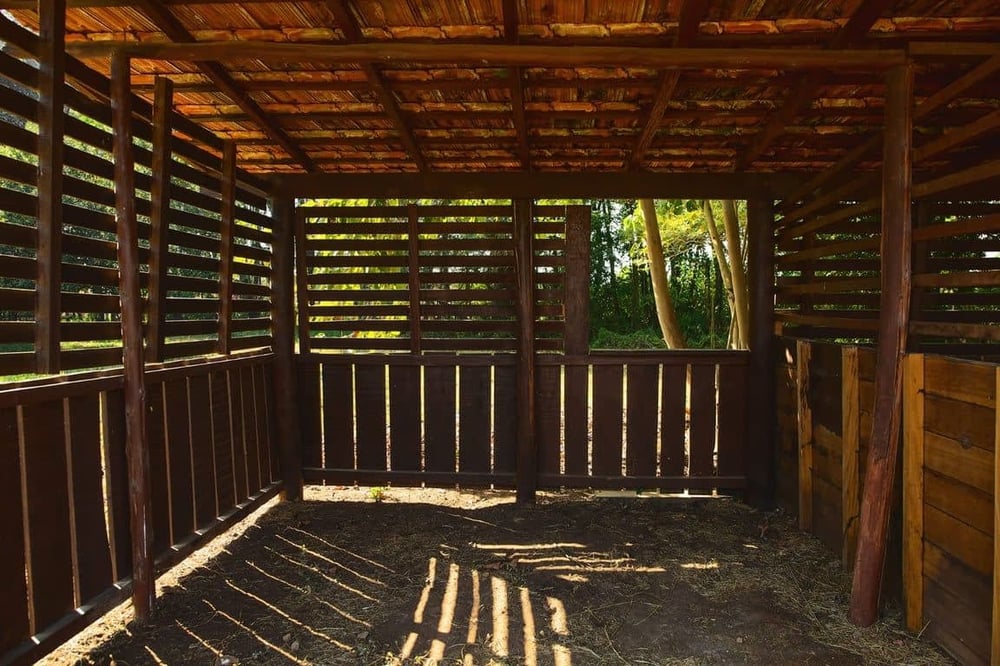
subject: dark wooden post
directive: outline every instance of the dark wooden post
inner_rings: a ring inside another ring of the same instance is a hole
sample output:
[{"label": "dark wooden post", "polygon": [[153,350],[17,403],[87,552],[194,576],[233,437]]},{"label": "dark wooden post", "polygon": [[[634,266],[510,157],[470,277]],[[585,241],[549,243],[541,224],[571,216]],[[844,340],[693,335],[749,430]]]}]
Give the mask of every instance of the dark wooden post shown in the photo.
[{"label": "dark wooden post", "polygon": [[911,147],[912,135],[913,75],[911,66],[903,65],[888,70],[882,176],[881,261],[881,292],[875,384],[875,400],[871,438],[862,502],[850,608],[850,619],[855,625],[868,626],[877,620],[893,488],[896,472],[899,440],[902,387],[902,366],[906,348],[911,290],[911,256],[912,234],[911,203]]},{"label": "dark wooden post", "polygon": [[140,622],[148,619],[155,600],[155,582],[153,575],[152,529],[148,446],[145,415],[146,410],[141,299],[139,277],[138,236],[135,193],[130,78],[130,59],[116,53],[112,60],[111,87],[116,224],[118,244],[119,279],[123,348],[124,397],[132,547],[133,579],[132,599],[136,616]]},{"label": "dark wooden post", "polygon": [[274,199],[272,203],[273,225],[272,294],[272,314],[275,362],[273,387],[276,407],[277,432],[285,499],[296,500],[301,499],[303,482],[296,409],[296,380],[294,351],[295,323],[293,302],[294,290],[293,228],[295,223],[294,202],[291,198],[282,196]]},{"label": "dark wooden post", "polygon": [[[933,296],[927,293],[928,288],[911,285],[911,294],[909,322],[919,321],[924,308],[932,306]],[[927,272],[930,255],[929,250],[930,244],[926,241],[915,241],[912,245],[912,273],[917,275]],[[915,228],[925,227],[932,223],[931,207],[932,203],[928,201],[918,201],[913,204],[913,223]],[[919,352],[920,340],[920,335],[910,335],[907,340],[907,352]]]},{"label": "dark wooden post", "polygon": [[150,217],[151,225],[149,283],[149,294],[147,316],[147,360],[160,363],[163,359],[165,310],[167,289],[166,285],[169,241],[170,187],[172,156],[171,144],[172,136],[172,102],[173,82],[165,77],[156,77],[154,87],[152,158],[151,209]]},{"label": "dark wooden post", "polygon": [[66,0],[40,0],[38,4],[39,21],[38,84],[39,97],[38,174],[38,205],[36,261],[35,344],[37,371],[41,373],[56,373],[60,371],[61,255],[63,216],[63,197],[65,30]]},{"label": "dark wooden post", "polygon": [[236,184],[236,147],[231,141],[226,141],[223,146],[220,190],[221,198],[220,281],[220,308],[218,334],[218,350],[220,354],[229,354],[231,350],[233,310],[233,269]]},{"label": "dark wooden post", "polygon": [[775,265],[774,252],[774,211],[772,199],[756,198],[747,201],[748,228],[749,280],[751,294],[749,342],[750,354],[750,375],[748,400],[749,430],[747,460],[748,489],[747,500],[757,505],[767,505],[773,497],[774,483],[775,391],[774,340]]},{"label": "dark wooden post", "polygon": [[422,340],[421,325],[419,258],[419,221],[418,208],[416,204],[409,204],[407,209],[408,221],[408,261],[409,317],[410,351],[415,354],[420,353]]},{"label": "dark wooden post", "polygon": [[529,199],[518,199],[513,202],[515,259],[517,280],[518,317],[517,406],[517,432],[518,438],[516,484],[517,503],[522,504],[534,503],[537,486],[538,454],[535,436],[535,281],[533,230],[533,202]]},{"label": "dark wooden post", "polygon": [[590,249],[591,210],[585,206],[573,206],[567,208],[566,221],[566,278],[564,352],[569,355],[586,355],[589,351]]},{"label": "dark wooden post", "polygon": [[294,240],[294,276],[296,283],[298,334],[298,348],[300,354],[309,354],[311,350],[310,341],[309,310],[309,293],[308,266],[306,244],[305,219],[295,211],[294,203],[292,204],[290,221]]}]

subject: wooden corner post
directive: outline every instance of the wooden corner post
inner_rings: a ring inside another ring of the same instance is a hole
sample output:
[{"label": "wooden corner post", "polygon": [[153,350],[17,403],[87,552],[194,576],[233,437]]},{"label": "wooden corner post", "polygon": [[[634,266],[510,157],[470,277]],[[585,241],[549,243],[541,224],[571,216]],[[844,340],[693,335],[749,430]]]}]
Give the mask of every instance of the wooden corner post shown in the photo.
[{"label": "wooden corner post", "polygon": [[749,335],[751,386],[755,387],[748,396],[749,431],[747,465],[748,487],[747,500],[758,506],[766,505],[772,500],[774,491],[774,451],[776,403],[774,343],[775,264],[774,259],[774,214],[773,201],[768,198],[755,198],[747,201],[748,245],[751,298]]},{"label": "wooden corner post", "polygon": [[518,504],[529,504],[535,501],[537,482],[538,453],[535,435],[535,276],[533,214],[533,202],[529,199],[518,199],[513,202],[514,226],[514,239],[518,312],[517,407],[517,433],[518,439],[516,481]]},{"label": "wooden corner post", "polygon": [[167,293],[167,272],[169,247],[170,185],[172,158],[172,114],[173,84],[171,79],[164,77],[156,77],[154,87],[151,200],[150,209],[150,246],[147,329],[147,360],[160,363],[164,358],[166,297]]},{"label": "wooden corner post", "polygon": [[291,198],[283,196],[272,201],[273,225],[272,313],[275,364],[273,389],[275,398],[277,429],[284,499],[296,500],[301,498],[303,481],[296,408],[296,379],[294,349],[295,327],[294,298],[294,226],[296,222],[294,202]]},{"label": "wooden corner post", "polygon": [[886,75],[887,84],[882,177],[881,260],[881,291],[875,383],[875,399],[870,447],[860,513],[860,521],[849,616],[857,626],[869,626],[877,620],[893,489],[898,456],[901,412],[903,363],[906,347],[909,320],[912,273],[911,164],[913,81],[912,66],[906,64],[889,69]]},{"label": "wooden corner post", "polygon": [[149,470],[149,454],[146,427],[145,377],[142,323],[142,303],[140,294],[138,240],[130,84],[130,59],[117,53],[112,59],[111,87],[116,225],[118,244],[119,279],[123,349],[124,396],[133,574],[132,598],[136,617],[140,622],[148,619],[155,600],[155,581],[153,575],[154,554],[152,550],[153,533]]}]

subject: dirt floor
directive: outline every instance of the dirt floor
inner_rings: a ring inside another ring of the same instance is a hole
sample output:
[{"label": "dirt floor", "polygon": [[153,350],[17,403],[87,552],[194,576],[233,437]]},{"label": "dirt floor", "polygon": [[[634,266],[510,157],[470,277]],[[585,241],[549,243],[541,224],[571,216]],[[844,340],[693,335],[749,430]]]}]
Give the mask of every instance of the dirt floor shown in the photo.
[{"label": "dirt floor", "polygon": [[685,664],[945,664],[952,663],[926,643],[903,633],[896,611],[871,630],[857,630],[845,620],[848,581],[830,552],[779,513],[763,514],[731,500],[571,494],[544,495],[536,507],[517,508],[510,493],[433,490],[311,488],[304,502],[275,504],[242,524],[241,533],[221,538],[160,581],[161,596],[155,620],[144,628],[133,625],[124,606],[47,660],[51,664],[338,664]]}]

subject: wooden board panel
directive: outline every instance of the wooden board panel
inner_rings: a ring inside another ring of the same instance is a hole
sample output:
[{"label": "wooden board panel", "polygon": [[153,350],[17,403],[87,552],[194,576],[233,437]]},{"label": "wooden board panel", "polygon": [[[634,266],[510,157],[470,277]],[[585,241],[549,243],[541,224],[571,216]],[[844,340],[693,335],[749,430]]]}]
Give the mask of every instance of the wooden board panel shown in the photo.
[{"label": "wooden board panel", "polygon": [[253,368],[254,394],[258,447],[261,470],[261,480],[264,485],[279,478],[277,471],[277,456],[274,447],[275,439],[271,436],[269,407],[270,403],[268,399],[273,386],[268,379],[270,366],[256,365]]},{"label": "wooden board panel", "polygon": [[516,391],[516,369],[512,366],[495,366],[493,370],[494,374],[494,435],[493,468],[495,473],[513,473],[516,468],[516,460],[517,408],[515,399]]},{"label": "wooden board panel", "polygon": [[747,368],[740,366],[719,365],[718,408],[719,419],[718,428],[718,472],[720,476],[742,476],[746,474],[745,450],[747,439]]},{"label": "wooden board panel", "polygon": [[105,500],[102,482],[100,404],[99,393],[68,398],[72,467],[74,519],[77,537],[77,552],[78,582],[81,601],[85,602],[100,593],[112,583],[111,555],[105,516]]},{"label": "wooden board panel", "polygon": [[812,532],[829,548],[835,552],[840,552],[842,548],[842,528],[841,495],[839,487],[834,486],[821,477],[814,476],[812,488]]},{"label": "wooden board panel", "polygon": [[[314,451],[312,445],[305,445],[305,452],[309,452],[309,461],[303,460],[303,466],[321,466],[333,469],[353,469],[355,465],[354,382],[352,366],[337,364],[324,364],[322,368],[323,384],[323,442],[320,450],[318,429],[315,434],[317,444]],[[319,415],[319,404],[317,402],[308,406],[300,405],[300,414],[305,409],[315,409]],[[318,455],[321,450],[323,457],[321,465]],[[309,428],[318,428],[318,424],[313,423]]]},{"label": "wooden board panel", "polygon": [[[940,586],[934,578],[924,578],[924,599],[925,617],[928,621],[926,635],[964,665],[971,666],[979,664],[984,666],[990,663],[990,624],[989,617],[963,599],[949,592]],[[985,608],[989,608],[988,599]]]},{"label": "wooden board panel", "polygon": [[662,370],[660,393],[661,407],[661,436],[660,475],[665,476],[682,476],[688,463],[686,451],[686,417],[688,365],[670,365],[664,364]]},{"label": "wooden board panel", "polygon": [[456,468],[456,438],[455,365],[429,366],[424,369],[425,377],[424,395],[425,441],[425,470],[435,472],[454,472]]},{"label": "wooden board panel", "polygon": [[0,606],[0,654],[29,637],[28,597],[25,575],[25,556],[23,533],[19,438],[16,407],[0,409],[0,505],[3,509],[0,513],[0,543],[5,544],[0,550],[0,599],[5,600]]},{"label": "wooden board panel", "polygon": [[162,382],[153,382],[146,385],[146,402],[147,406],[146,423],[149,451],[150,484],[153,536],[152,543],[153,553],[158,556],[166,551],[171,544],[171,532],[168,460],[164,418],[163,387]]},{"label": "wooden board panel", "polygon": [[52,400],[23,406],[21,410],[21,433],[24,445],[21,453],[24,459],[28,523],[27,530],[29,543],[28,576],[36,629],[40,630],[74,608],[73,571],[63,400]]},{"label": "wooden board panel", "polygon": [[927,504],[988,535],[993,534],[993,521],[994,499],[991,493],[987,493],[947,477],[928,470],[924,476],[924,499]]},{"label": "wooden board panel", "polygon": [[690,411],[691,430],[690,439],[690,476],[710,476],[715,473],[714,462],[714,450],[716,435],[716,388],[715,383],[716,365],[693,365],[691,371],[691,388]]},{"label": "wooden board panel", "polygon": [[420,366],[410,366],[390,365],[389,370],[390,394],[390,459],[391,469],[395,471],[419,471],[421,467],[421,393],[420,389],[421,371]]},{"label": "wooden board panel", "polygon": [[187,388],[187,382],[184,378],[163,383],[166,420],[166,434],[169,452],[171,519],[175,543],[190,534],[195,527],[193,479],[192,474],[190,428]]},{"label": "wooden board panel", "polygon": [[104,453],[107,466],[107,484],[110,497],[109,504],[109,516],[113,546],[114,575],[117,580],[130,576],[132,571],[129,505],[129,488],[125,444],[125,429],[124,398],[121,390],[117,389],[104,393],[103,410],[105,449]]},{"label": "wooden board panel", "polygon": [[953,359],[927,355],[925,359],[925,390],[930,393],[955,400],[977,404],[992,409],[995,399],[995,366],[979,363],[963,362]]},{"label": "wooden board panel", "polygon": [[218,509],[220,516],[235,506],[235,491],[233,465],[231,422],[229,410],[228,384],[225,372],[213,372],[210,376],[213,442]]},{"label": "wooden board panel", "polygon": [[586,475],[588,471],[590,415],[588,402],[589,398],[589,368],[585,366],[564,366],[564,457],[565,473],[573,475]]},{"label": "wooden board panel", "polygon": [[486,366],[466,366],[459,369],[459,402],[460,410],[459,427],[459,453],[460,459],[459,468],[461,472],[478,472],[485,473],[490,471],[490,368]]},{"label": "wooden board panel", "polygon": [[[301,441],[301,459],[304,467],[320,467],[322,463],[323,449],[321,425],[320,400],[320,365],[304,361],[300,361],[297,366],[297,386],[296,397],[298,405],[298,419]],[[348,383],[349,389],[353,391],[352,385]],[[329,401],[323,403],[329,405]]]},{"label": "wooden board panel", "polygon": [[387,449],[385,365],[358,365],[355,369],[355,400],[357,416],[357,461],[358,469],[371,470],[387,470]]},{"label": "wooden board panel", "polygon": [[254,368],[250,366],[244,366],[234,371],[234,377],[238,376],[241,394],[242,414],[236,414],[237,418],[242,418],[244,444],[246,452],[246,461],[248,484],[248,491],[250,495],[256,494],[265,484],[261,476],[261,452],[259,448],[257,422],[257,410],[254,391]]},{"label": "wooden board panel", "polygon": [[536,366],[535,377],[535,434],[538,451],[539,472],[549,474],[559,474],[561,469],[561,418],[562,414],[561,401],[561,366],[547,366]]},{"label": "wooden board panel", "polygon": [[192,436],[191,445],[193,485],[196,523],[198,527],[202,527],[214,520],[218,513],[216,486],[211,405],[211,395],[208,375],[194,375],[189,378],[189,416]]},{"label": "wooden board panel", "polygon": [[657,433],[659,365],[628,365],[627,370],[626,461],[626,475],[655,476],[657,465]]},{"label": "wooden board panel", "polygon": [[929,469],[957,480],[987,493],[991,493],[993,484],[993,454],[980,448],[965,446],[960,442],[925,431],[925,466]]},{"label": "wooden board panel", "polygon": [[959,521],[930,505],[924,505],[924,532],[926,540],[936,545],[955,559],[972,570],[985,575],[991,575],[993,562],[993,542],[991,537]]},{"label": "wooden board panel", "polygon": [[593,442],[592,467],[594,475],[621,475],[623,465],[622,456],[623,434],[623,367],[615,365],[593,366]]},{"label": "wooden board panel", "polygon": [[242,503],[249,495],[248,468],[246,442],[243,418],[244,408],[239,378],[239,368],[229,369],[225,373],[230,404],[229,420],[232,440],[234,481],[237,504]]},{"label": "wooden board panel", "polygon": [[928,393],[925,397],[925,430],[956,440],[966,446],[973,446],[992,452],[995,447],[995,427],[993,410],[979,405],[942,398]]}]

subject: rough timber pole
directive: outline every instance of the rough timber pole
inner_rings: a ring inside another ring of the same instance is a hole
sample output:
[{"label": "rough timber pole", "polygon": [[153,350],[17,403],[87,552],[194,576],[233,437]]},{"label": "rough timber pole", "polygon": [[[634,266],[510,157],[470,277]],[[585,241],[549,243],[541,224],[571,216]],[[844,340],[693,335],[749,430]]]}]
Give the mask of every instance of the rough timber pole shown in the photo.
[{"label": "rough timber pole", "polygon": [[517,469],[516,473],[517,503],[528,504],[535,502],[538,454],[535,437],[535,392],[534,388],[535,366],[535,322],[534,299],[535,291],[533,229],[533,205],[530,199],[514,200],[514,237],[518,298],[518,316],[519,322],[517,376]]},{"label": "rough timber pole", "polygon": [[138,621],[148,620],[155,598],[155,584],[153,573],[151,506],[148,447],[145,416],[146,411],[141,297],[139,279],[138,235],[136,209],[129,59],[118,54],[112,59],[111,87],[116,224],[118,244],[119,279],[123,349],[124,394],[133,572],[132,599]]},{"label": "rough timber pole", "polygon": [[883,162],[881,241],[881,265],[882,285],[875,382],[875,402],[867,470],[861,506],[861,515],[850,606],[850,619],[856,625],[869,626],[877,619],[892,495],[898,456],[902,385],[902,364],[906,348],[910,309],[912,224],[911,213],[911,158],[913,73],[909,64],[890,69],[886,75],[887,89]]},{"label": "rough timber pole", "polygon": [[771,199],[757,198],[748,200],[748,241],[751,299],[750,310],[751,320],[749,334],[751,385],[755,388],[749,392],[750,446],[748,453],[748,500],[755,505],[765,505],[771,500],[773,493],[773,447],[775,428],[775,381],[773,351],[775,282],[774,241],[774,208]]}]

